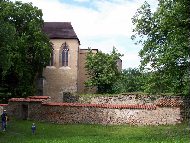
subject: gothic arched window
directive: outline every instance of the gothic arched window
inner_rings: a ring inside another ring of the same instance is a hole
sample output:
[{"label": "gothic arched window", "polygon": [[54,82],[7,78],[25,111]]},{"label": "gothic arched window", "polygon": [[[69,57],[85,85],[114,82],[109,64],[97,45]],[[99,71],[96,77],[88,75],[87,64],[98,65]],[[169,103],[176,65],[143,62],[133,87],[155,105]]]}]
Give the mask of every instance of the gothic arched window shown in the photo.
[{"label": "gothic arched window", "polygon": [[50,59],[49,66],[54,66],[54,50],[52,46],[51,48]]},{"label": "gothic arched window", "polygon": [[66,43],[66,42],[63,44],[61,50],[62,48],[61,55],[61,65],[64,66],[68,66],[68,55],[69,49],[67,44]]}]

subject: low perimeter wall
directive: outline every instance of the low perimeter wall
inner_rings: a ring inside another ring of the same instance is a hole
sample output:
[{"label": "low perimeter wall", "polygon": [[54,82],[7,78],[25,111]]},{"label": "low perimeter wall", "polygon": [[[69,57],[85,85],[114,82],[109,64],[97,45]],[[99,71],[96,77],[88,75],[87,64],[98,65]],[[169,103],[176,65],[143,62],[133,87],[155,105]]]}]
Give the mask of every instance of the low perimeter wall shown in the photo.
[{"label": "low perimeter wall", "polygon": [[28,118],[36,120],[49,121],[59,123],[79,123],[100,124],[121,124],[142,125],[153,125],[168,124],[172,124],[181,123],[180,110],[179,108],[155,108],[157,109],[151,108],[141,107],[137,108],[131,107],[131,109],[127,107],[122,108],[118,107],[114,108],[100,107],[93,107],[71,106],[59,105],[53,104],[55,105],[44,104],[42,107],[43,111],[38,113],[38,114],[42,116],[36,116],[35,112]]},{"label": "low perimeter wall", "polygon": [[7,105],[8,104],[0,104],[0,116],[3,112],[3,110],[5,110]]},{"label": "low perimeter wall", "polygon": [[9,100],[9,103],[6,107],[8,114],[17,118],[51,122],[65,124],[69,123],[71,124],[76,123],[103,124],[107,125],[108,124],[116,124],[145,125],[157,125],[174,124],[180,123],[184,120],[181,115],[181,101],[173,100],[162,100],[155,102],[158,104],[127,104],[129,105],[121,104],[99,104],[77,103],[56,103],[50,102],[49,97],[45,96],[35,96],[27,98],[14,98]]}]

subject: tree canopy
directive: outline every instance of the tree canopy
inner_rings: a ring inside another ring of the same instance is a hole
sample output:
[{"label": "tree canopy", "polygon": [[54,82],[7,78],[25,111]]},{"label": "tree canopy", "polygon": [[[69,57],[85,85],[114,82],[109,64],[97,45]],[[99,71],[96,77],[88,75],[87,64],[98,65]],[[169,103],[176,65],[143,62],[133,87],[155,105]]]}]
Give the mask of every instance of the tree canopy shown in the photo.
[{"label": "tree canopy", "polygon": [[156,77],[154,82],[163,82],[163,84],[167,84],[172,91],[178,93],[185,93],[189,92],[189,86],[190,80],[189,82],[190,69],[189,71],[190,65],[190,44],[189,46],[190,38],[190,31],[189,27],[190,23],[189,13],[190,5],[190,0],[160,0],[157,8],[155,12],[151,12],[150,5],[146,2],[138,9],[136,13],[132,19],[132,21],[135,26],[133,30],[134,34],[131,39],[137,39],[137,43],[141,43],[143,45],[143,49],[139,53],[141,60],[141,68],[144,69],[150,68],[154,72],[156,72],[155,76],[160,77],[158,81]]},{"label": "tree canopy", "polygon": [[0,3],[0,47],[0,76],[1,80],[0,84],[0,88],[7,89],[3,91],[5,91],[12,96],[26,96],[33,95],[35,90],[34,82],[37,76],[42,73],[43,68],[46,66],[49,61],[50,57],[50,48],[51,44],[47,36],[42,32],[43,22],[42,15],[42,11],[32,5],[32,3],[11,2],[7,0],[1,0]]},{"label": "tree canopy", "polygon": [[98,93],[112,93],[114,84],[118,79],[120,75],[121,72],[118,69],[117,61],[122,55],[119,53],[117,53],[115,48],[112,49],[114,50],[110,53],[112,54],[107,54],[100,51],[97,53],[96,54],[92,52],[93,51],[89,49],[86,60],[86,65],[85,67],[89,76],[89,78],[87,82],[86,80],[86,85],[89,87],[97,87],[98,91]]},{"label": "tree canopy", "polygon": [[143,91],[142,86],[143,88],[144,80],[143,75],[140,71],[139,69],[135,68],[127,68],[129,69],[124,69],[122,73],[122,85],[123,83],[122,87],[124,91],[122,92],[140,92],[140,91],[142,92]]}]

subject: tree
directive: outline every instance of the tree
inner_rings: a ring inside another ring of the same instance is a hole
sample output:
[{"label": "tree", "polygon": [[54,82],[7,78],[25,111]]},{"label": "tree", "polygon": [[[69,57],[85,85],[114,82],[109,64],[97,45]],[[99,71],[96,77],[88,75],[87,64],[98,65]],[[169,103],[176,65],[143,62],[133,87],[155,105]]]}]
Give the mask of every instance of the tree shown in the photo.
[{"label": "tree", "polygon": [[0,0],[0,28],[1,26],[0,33],[0,67],[0,88],[7,89],[5,91],[11,96],[26,96],[33,95],[35,91],[35,87],[34,83],[37,76],[41,74],[43,69],[49,61],[50,57],[50,48],[51,44],[48,38],[42,31],[43,24],[42,15],[42,11],[37,8],[38,7],[33,7],[31,3],[26,3],[16,2],[14,3],[7,0]]},{"label": "tree", "polygon": [[[160,76],[166,77],[164,83],[168,82],[167,83],[174,88],[170,88],[172,92],[179,93],[188,93],[190,88],[189,82],[190,70],[190,47],[189,43],[190,31],[189,27],[190,23],[189,13],[190,5],[190,0],[160,0],[156,11],[152,13],[150,7],[150,5],[146,2],[142,5],[140,9],[138,9],[136,13],[132,19],[132,21],[135,26],[133,30],[135,34],[132,37],[132,39],[140,39],[136,42],[143,44],[143,49],[139,53],[141,60],[141,68],[144,69],[148,68],[155,72],[159,73],[159,77]],[[160,81],[156,80],[153,82],[162,82],[163,80]]]},{"label": "tree", "polygon": [[107,54],[100,51],[99,52],[95,54],[89,48],[89,51],[87,55],[86,65],[85,67],[89,76],[89,78],[87,82],[86,80],[86,85],[89,87],[94,87],[96,86],[98,90],[98,93],[112,93],[114,84],[116,82],[120,75],[120,71],[118,70],[117,61],[122,55],[121,54],[116,52],[115,48],[112,49],[114,50],[110,53],[112,54]]},{"label": "tree", "polygon": [[127,68],[129,69],[124,69],[122,73],[123,74],[123,78],[122,79],[124,91],[122,92],[138,92],[143,91],[142,86],[143,88],[144,82],[144,77],[142,73],[141,73],[139,69],[135,68]]}]

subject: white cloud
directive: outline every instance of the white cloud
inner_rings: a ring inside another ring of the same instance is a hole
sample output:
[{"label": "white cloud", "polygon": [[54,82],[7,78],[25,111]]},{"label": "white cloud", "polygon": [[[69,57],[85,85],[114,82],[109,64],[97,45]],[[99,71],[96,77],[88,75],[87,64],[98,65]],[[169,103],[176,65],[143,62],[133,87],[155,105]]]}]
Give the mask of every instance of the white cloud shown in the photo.
[{"label": "white cloud", "polygon": [[73,0],[76,2],[89,2],[91,0]]},{"label": "white cloud", "polygon": [[[58,0],[20,0],[26,2],[32,2],[33,4],[41,9],[44,15],[43,18],[46,21],[52,21],[56,22],[61,21],[67,21],[71,22],[77,35],[81,42],[81,48],[86,48],[90,47],[93,48],[97,48],[105,52],[110,52],[115,45],[119,52],[126,55],[122,58],[123,62],[123,68],[133,67],[137,67],[139,64],[139,59],[138,55],[139,47],[137,48],[129,42],[129,45],[126,41],[124,45],[122,44],[118,37],[121,37],[127,41],[129,41],[132,34],[132,30],[133,26],[131,20],[132,17],[135,13],[137,9],[143,4],[144,0],[114,0],[110,1],[102,0],[74,0],[80,2],[90,2],[94,7],[87,7],[79,5],[75,5],[62,2]],[[146,0],[155,7],[157,0]],[[132,49],[128,49],[128,47],[134,47],[133,51],[129,51]]]},{"label": "white cloud", "polygon": [[122,66],[125,67],[129,68],[129,67],[133,68],[137,68],[138,66],[139,64],[140,66],[140,58],[137,53],[129,52],[130,53],[126,53],[125,52],[124,57],[120,58],[122,59]]}]

